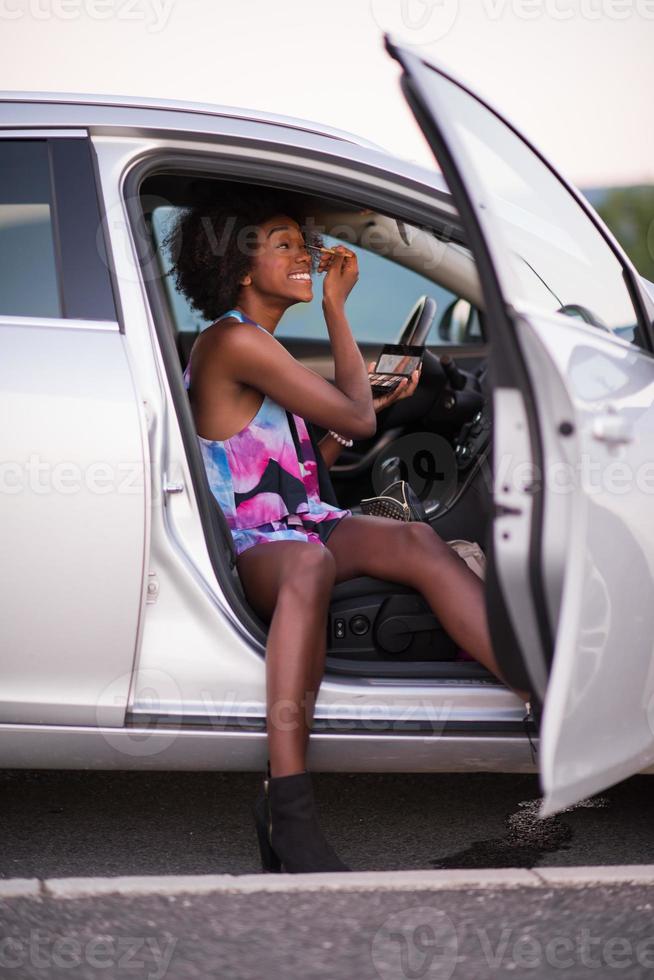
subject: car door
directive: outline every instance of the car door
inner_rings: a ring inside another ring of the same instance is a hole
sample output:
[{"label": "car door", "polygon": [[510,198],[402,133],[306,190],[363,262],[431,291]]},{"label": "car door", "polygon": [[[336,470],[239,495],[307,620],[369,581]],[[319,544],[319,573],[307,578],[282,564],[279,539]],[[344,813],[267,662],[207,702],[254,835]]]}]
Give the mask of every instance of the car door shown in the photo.
[{"label": "car door", "polygon": [[[480,269],[490,333],[494,418],[492,580],[487,599],[493,642],[509,677],[545,699],[539,748],[544,815],[552,814],[654,762],[654,602],[654,524],[651,519],[654,440],[654,364],[651,335],[652,306],[638,284],[635,270],[596,215],[530,144],[494,110],[448,74],[387,38],[387,49],[403,66],[402,88],[437,157],[465,225]],[[521,663],[511,662],[497,644],[516,645]]]},{"label": "car door", "polygon": [[4,131],[0,136],[0,406],[3,425],[0,464],[0,504],[2,515],[2,613],[0,629],[0,724],[122,726],[132,673],[144,593],[144,560],[146,549],[146,488],[141,410],[117,313],[104,246],[89,142],[84,132],[47,133],[42,139]]}]

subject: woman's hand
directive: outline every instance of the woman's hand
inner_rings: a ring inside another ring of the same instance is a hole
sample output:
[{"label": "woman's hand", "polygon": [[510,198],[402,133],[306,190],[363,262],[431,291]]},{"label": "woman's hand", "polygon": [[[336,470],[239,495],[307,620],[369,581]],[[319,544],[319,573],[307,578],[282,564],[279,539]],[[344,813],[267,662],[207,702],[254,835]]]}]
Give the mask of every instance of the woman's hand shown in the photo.
[{"label": "woman's hand", "polygon": [[334,254],[322,253],[317,271],[322,273],[326,269],[327,273],[323,281],[323,303],[337,309],[342,308],[348,295],[358,279],[358,263],[356,254],[342,245],[337,245],[334,250]]},{"label": "woman's hand", "polygon": [[[420,379],[422,364],[413,371],[410,377],[403,378],[395,389],[391,393],[378,396],[373,396],[373,406],[375,414],[397,401],[411,396],[415,391]],[[374,372],[375,360],[368,363],[367,369],[369,373]]]}]

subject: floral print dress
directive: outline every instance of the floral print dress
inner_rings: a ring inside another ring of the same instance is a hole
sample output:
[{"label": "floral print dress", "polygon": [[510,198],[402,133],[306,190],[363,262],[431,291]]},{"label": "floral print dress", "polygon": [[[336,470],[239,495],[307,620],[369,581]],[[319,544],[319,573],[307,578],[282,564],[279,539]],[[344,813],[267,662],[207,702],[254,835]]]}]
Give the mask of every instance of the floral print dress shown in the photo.
[{"label": "floral print dress", "polygon": [[[237,556],[258,543],[286,540],[312,541],[324,544],[333,529],[343,517],[351,516],[351,510],[334,508],[320,499],[316,459],[304,419],[281,407],[266,394],[256,415],[244,428],[226,440],[209,440],[197,435],[210,487],[225,516],[233,538]],[[219,320],[230,317],[264,328],[238,310],[232,309],[222,315]],[[184,373],[185,388],[190,390],[190,359]]]}]

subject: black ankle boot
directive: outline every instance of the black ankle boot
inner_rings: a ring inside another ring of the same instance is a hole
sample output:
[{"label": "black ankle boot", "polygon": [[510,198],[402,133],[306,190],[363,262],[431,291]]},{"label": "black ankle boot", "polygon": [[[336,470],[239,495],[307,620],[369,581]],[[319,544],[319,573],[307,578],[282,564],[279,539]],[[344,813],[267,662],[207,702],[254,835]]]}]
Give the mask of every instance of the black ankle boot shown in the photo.
[{"label": "black ankle boot", "polygon": [[280,863],[272,851],[269,842],[268,826],[269,820],[266,788],[267,782],[271,777],[270,763],[267,762],[267,775],[261,783],[254,805],[253,811],[262,863],[262,871],[267,872],[281,872],[281,867]]},{"label": "black ankle boot", "polygon": [[307,770],[293,775],[266,779],[263,786],[263,797],[259,797],[255,805],[255,816],[263,870],[273,872],[303,873],[351,870],[338,857],[326,840],[319,826],[316,813],[310,774]]}]

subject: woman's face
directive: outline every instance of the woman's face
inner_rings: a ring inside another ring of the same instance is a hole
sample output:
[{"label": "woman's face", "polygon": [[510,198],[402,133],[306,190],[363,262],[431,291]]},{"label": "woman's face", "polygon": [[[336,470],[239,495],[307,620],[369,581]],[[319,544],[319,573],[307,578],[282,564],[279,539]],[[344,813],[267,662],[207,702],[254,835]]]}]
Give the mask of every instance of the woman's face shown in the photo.
[{"label": "woman's face", "polygon": [[299,302],[310,302],[313,297],[313,288],[311,275],[312,267],[311,255],[305,244],[300,227],[296,221],[282,214],[267,220],[257,227],[257,242],[251,270],[249,274],[252,281],[250,289],[254,288],[261,296],[288,300],[288,305]]}]

